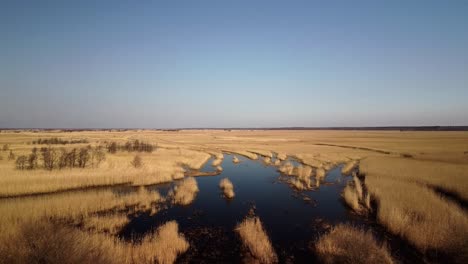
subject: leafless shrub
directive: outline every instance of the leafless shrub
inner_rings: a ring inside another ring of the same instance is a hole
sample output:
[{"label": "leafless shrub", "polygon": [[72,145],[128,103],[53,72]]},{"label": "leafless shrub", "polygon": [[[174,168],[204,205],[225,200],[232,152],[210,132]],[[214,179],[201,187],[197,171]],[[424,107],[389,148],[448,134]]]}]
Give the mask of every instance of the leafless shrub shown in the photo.
[{"label": "leafless shrub", "polygon": [[16,156],[15,155],[11,149],[10,152],[8,156],[8,160],[14,160]]},{"label": "leafless shrub", "polygon": [[143,164],[141,156],[137,154],[137,156],[136,154],[131,162],[131,164],[134,168],[138,168],[142,167]]},{"label": "leafless shrub", "polygon": [[28,160],[27,156],[23,155],[21,155],[17,157],[15,164],[16,164],[16,168],[22,170],[26,169],[27,160]]}]

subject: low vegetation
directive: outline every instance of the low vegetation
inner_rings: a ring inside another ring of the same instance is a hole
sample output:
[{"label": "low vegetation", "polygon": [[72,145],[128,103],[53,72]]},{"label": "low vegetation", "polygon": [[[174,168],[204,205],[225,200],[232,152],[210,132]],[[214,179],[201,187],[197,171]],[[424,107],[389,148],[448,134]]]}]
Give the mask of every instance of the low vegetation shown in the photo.
[{"label": "low vegetation", "polygon": [[254,260],[254,262],[261,263],[275,263],[279,261],[276,254],[267,235],[259,218],[257,217],[247,217],[244,221],[237,225],[236,230],[241,238],[243,244],[248,250],[251,256]]},{"label": "low vegetation", "polygon": [[315,245],[317,256],[325,263],[360,263],[364,264],[371,263],[386,263],[388,264],[395,263],[385,245],[379,245],[370,231],[365,231],[361,229],[347,225],[339,225],[332,228],[330,232],[322,236]]},{"label": "low vegetation", "polygon": [[288,156],[284,153],[277,153],[276,158],[281,161],[285,160],[287,157]]},{"label": "low vegetation", "polygon": [[326,171],[322,168],[317,168],[315,172],[315,178],[318,180],[322,180],[324,179],[326,175]]},{"label": "low vegetation", "polygon": [[219,184],[220,187],[223,192],[224,196],[229,199],[232,199],[235,195],[234,191],[234,187],[232,183],[228,178],[225,178],[221,180]]},{"label": "low vegetation", "polygon": [[111,264],[116,263],[131,264],[174,263],[178,255],[186,251],[189,247],[188,241],[178,231],[178,224],[174,221],[168,222],[158,228],[155,233],[145,236],[140,243],[125,242],[105,234],[93,234],[62,225],[55,225],[45,220],[31,222],[21,225],[17,233],[10,237],[6,243],[0,243],[0,259],[5,263],[30,263],[34,264],[45,263],[57,264],[66,262],[71,264],[88,263],[98,263]]},{"label": "low vegetation", "polygon": [[[372,163],[373,159],[366,159],[361,166],[361,170],[366,176],[366,185],[370,193],[378,202],[377,215],[378,220],[392,232],[407,240],[424,253],[434,252],[452,257],[454,261],[464,262],[468,255],[468,217],[467,212],[454,203],[442,197],[422,183],[429,181],[436,182],[436,178],[431,180],[433,174],[418,174],[417,167],[407,169],[416,173],[410,175],[402,169],[400,175],[393,174],[393,169],[382,167],[375,167],[377,163]],[[446,175],[447,179],[459,176]],[[433,167],[434,171],[438,171],[437,167]],[[431,170],[423,169],[426,173]],[[409,175],[406,179],[404,175]]]},{"label": "low vegetation", "polygon": [[192,177],[189,177],[184,179],[177,183],[175,187],[170,191],[169,196],[171,197],[174,204],[187,205],[191,203],[195,198],[199,190],[198,187],[196,180]]},{"label": "low vegetation", "polygon": [[[219,159],[224,151],[254,159],[272,154],[269,148],[277,153],[274,164],[299,189],[309,189],[311,177],[315,177],[315,184],[319,185],[328,170],[335,166],[348,162],[343,168],[343,174],[355,170],[358,159],[360,176],[355,174],[343,192],[343,198],[350,207],[361,213],[375,212],[378,222],[392,233],[407,241],[424,254],[424,259],[450,263],[465,263],[468,258],[468,218],[466,208],[468,197],[467,132],[438,132],[310,131],[177,131],[79,131],[63,133],[58,131],[2,131],[0,138],[2,149],[0,164],[0,198],[9,197],[0,201],[0,263],[53,263],[67,256],[68,263],[171,263],[188,248],[177,228],[170,235],[153,233],[139,241],[121,241],[115,236],[129,221],[127,215],[142,211],[156,213],[163,198],[158,193],[142,188],[124,195],[107,190],[85,190],[91,187],[125,184],[129,186],[152,184],[183,179],[187,171],[198,170],[213,156]],[[387,262],[386,248],[373,240],[370,232],[361,230],[349,231],[338,226],[318,241],[317,253],[324,262],[373,262],[374,255],[380,256],[378,262]],[[258,218],[248,218],[236,228],[254,261],[267,263],[279,261]],[[189,204],[194,200],[199,187],[195,183],[182,187],[182,180],[169,194],[166,200],[178,204]],[[136,170],[131,162],[137,153],[145,165]],[[303,164],[301,168],[290,165],[286,154],[297,159]],[[164,237],[169,237],[178,244],[155,242]],[[101,153],[93,158],[93,151],[103,145]],[[33,152],[30,143],[34,140],[38,144]],[[46,143],[41,139],[48,139],[59,138]],[[73,142],[85,138],[87,142]],[[105,158],[98,162],[99,155]]]},{"label": "low vegetation", "polygon": [[241,161],[236,157],[238,156],[233,156],[233,163],[237,164],[238,163]]},{"label": "low vegetation", "polygon": [[347,205],[355,211],[360,213],[361,209],[359,202],[359,198],[355,188],[354,187],[354,186],[348,184],[344,189],[343,192],[343,197]]},{"label": "low vegetation", "polygon": [[213,160],[212,165],[213,166],[215,167],[220,166],[223,161],[224,157],[223,155],[219,156],[215,156],[217,157]]},{"label": "low vegetation", "polygon": [[358,162],[353,160],[348,162],[342,167],[341,173],[342,171],[342,174],[346,175],[350,175],[353,170],[357,167],[358,163]]}]

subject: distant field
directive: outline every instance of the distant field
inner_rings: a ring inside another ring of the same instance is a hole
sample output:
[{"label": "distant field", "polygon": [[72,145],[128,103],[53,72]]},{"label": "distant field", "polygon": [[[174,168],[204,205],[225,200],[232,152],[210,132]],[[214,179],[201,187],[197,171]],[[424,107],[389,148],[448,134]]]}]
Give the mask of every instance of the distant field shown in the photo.
[{"label": "distant field", "polygon": [[[73,132],[51,131],[1,131],[0,136],[0,263],[21,263],[44,258],[46,263],[53,263],[55,251],[72,250],[61,246],[81,241],[74,251],[76,260],[85,259],[91,247],[102,263],[171,263],[191,246],[178,229],[177,222],[169,222],[137,244],[122,240],[116,235],[130,221],[126,216],[141,212],[157,215],[163,203],[170,202],[186,205],[191,203],[199,189],[191,180],[179,181],[178,186],[165,196],[142,188],[172,181],[196,174],[212,158],[218,173],[222,172],[221,162],[227,153],[252,159],[260,159],[269,166],[275,166],[281,173],[294,177],[293,187],[299,190],[313,188],[313,182],[320,183],[321,174],[341,164],[346,164],[342,173],[355,175],[343,191],[344,202],[349,205],[349,210],[360,217],[374,221],[386,231],[412,246],[420,260],[466,263],[468,257],[468,131],[366,131],[306,130],[190,130],[170,131],[131,130],[127,131],[85,131]],[[362,235],[359,241],[365,248],[376,249],[375,257],[383,256],[388,264],[399,254],[386,252],[387,248],[373,240],[373,236],[364,230],[341,225],[332,229],[320,241],[314,254],[324,262],[349,260],[366,262],[347,241],[340,241],[337,233],[346,232],[348,239],[358,233]],[[279,262],[259,219],[251,218],[237,229],[253,259],[264,263]],[[36,224],[46,232],[57,230],[65,234],[54,248],[42,245],[41,238],[54,239],[53,234],[40,233],[32,227]],[[118,186],[128,186],[139,190],[128,196],[120,196],[110,190]],[[245,230],[254,229],[266,246],[260,248]],[[54,161],[49,169],[44,166],[44,157],[48,147]],[[41,244],[44,256],[37,256],[30,248],[32,242]],[[31,151],[35,146],[38,152],[35,166],[28,167]],[[133,146],[136,141],[155,147],[150,152]],[[297,160],[301,166],[287,165],[286,157]],[[79,154],[82,149],[82,158],[88,162],[83,166],[78,166]],[[230,184],[230,198],[235,199],[236,186]],[[104,158],[98,162],[98,152],[103,151]],[[348,258],[338,258],[338,254],[348,254]],[[115,152],[110,149],[113,142],[117,148]],[[62,257],[73,253],[61,251]]]}]

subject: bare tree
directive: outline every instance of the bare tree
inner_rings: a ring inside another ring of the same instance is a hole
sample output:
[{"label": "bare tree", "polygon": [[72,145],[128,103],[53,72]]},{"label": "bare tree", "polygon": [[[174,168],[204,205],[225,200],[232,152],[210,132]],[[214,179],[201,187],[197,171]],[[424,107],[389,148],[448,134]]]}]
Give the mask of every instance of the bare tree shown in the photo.
[{"label": "bare tree", "polygon": [[102,146],[97,146],[92,152],[92,158],[93,166],[97,167],[99,166],[101,162],[105,160],[105,153],[103,150]]},{"label": "bare tree", "polygon": [[89,149],[87,148],[81,148],[78,155],[78,166],[82,168],[85,168],[90,158],[89,151]]},{"label": "bare tree", "polygon": [[15,155],[11,149],[8,157],[8,160],[14,160],[15,159]]},{"label": "bare tree", "polygon": [[132,162],[131,161],[132,166],[136,168],[140,168],[143,164],[141,156],[137,154],[136,156],[135,154],[135,156]]},{"label": "bare tree", "polygon": [[24,155],[20,155],[22,156],[18,156],[18,158],[16,160],[16,168],[22,170],[24,170],[26,168],[26,164],[28,159],[28,157]]},{"label": "bare tree", "polygon": [[45,147],[41,148],[42,159],[44,164],[44,168],[50,170],[52,170],[54,167],[57,160],[57,155],[58,157],[56,150],[52,148],[49,146],[50,147]]},{"label": "bare tree", "polygon": [[113,154],[117,152],[118,146],[116,142],[113,142],[111,143],[107,146],[108,152]]},{"label": "bare tree", "polygon": [[33,169],[37,168],[38,164],[37,163],[38,158],[37,149],[38,148],[34,147],[28,157],[28,163],[27,168],[29,169]]}]

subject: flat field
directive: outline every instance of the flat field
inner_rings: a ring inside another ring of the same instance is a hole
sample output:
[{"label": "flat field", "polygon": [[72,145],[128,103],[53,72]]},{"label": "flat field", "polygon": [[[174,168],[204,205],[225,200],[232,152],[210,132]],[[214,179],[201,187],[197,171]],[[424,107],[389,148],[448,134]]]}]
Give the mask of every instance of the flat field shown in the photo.
[{"label": "flat field", "polygon": [[[6,131],[0,132],[0,263],[60,263],[66,258],[71,263],[87,263],[95,260],[101,263],[172,263],[179,258],[190,259],[191,249],[197,247],[189,235],[179,228],[177,221],[168,221],[137,239],[127,239],[121,234],[133,217],[143,214],[158,216],[159,212],[173,205],[187,208],[202,190],[191,176],[223,174],[222,160],[229,156],[251,160],[261,160],[264,165],[272,167],[281,175],[286,176],[294,193],[317,190],[326,173],[340,166],[348,182],[335,199],[342,201],[347,211],[364,224],[357,227],[350,223],[332,224],[322,230],[317,237],[310,237],[308,250],[315,260],[326,263],[345,262],[361,263],[384,262],[443,262],[466,263],[468,257],[468,132],[448,132],[268,130],[190,130],[168,131],[143,130],[107,131]],[[283,256],[275,240],[274,228],[251,212],[230,231],[242,249],[239,261],[262,263],[283,262],[295,256]],[[234,180],[229,186],[229,191],[236,194],[222,196],[230,200],[242,199],[242,188],[239,193]],[[167,193],[160,193],[151,187],[174,182]],[[408,245],[410,253],[400,253],[395,241]],[[153,146],[151,150],[141,150],[133,145],[135,141]],[[201,172],[210,162],[217,169],[212,173]],[[35,163],[29,161],[33,148],[37,148]],[[70,153],[79,153],[75,159],[69,164]],[[352,247],[354,237],[361,247]],[[105,157],[97,161],[98,150]],[[54,163],[47,168],[46,159]],[[85,164],[78,165],[80,159],[86,160]],[[273,244],[269,239],[268,232],[272,235]],[[118,148],[113,152],[112,144]],[[270,203],[281,203],[272,199]]]}]

